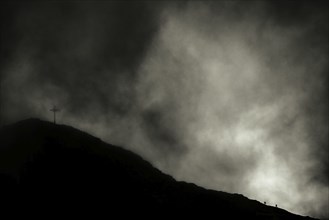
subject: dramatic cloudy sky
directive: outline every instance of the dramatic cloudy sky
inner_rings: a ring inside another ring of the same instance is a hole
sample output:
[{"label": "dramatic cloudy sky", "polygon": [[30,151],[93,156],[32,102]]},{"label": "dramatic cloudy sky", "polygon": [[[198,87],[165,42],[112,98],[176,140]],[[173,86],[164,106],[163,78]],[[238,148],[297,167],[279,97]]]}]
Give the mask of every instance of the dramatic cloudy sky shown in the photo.
[{"label": "dramatic cloudy sky", "polygon": [[49,2],[1,3],[0,117],[2,125],[30,117],[53,120],[49,108],[56,103],[62,110],[59,116],[59,123],[68,124],[91,133],[108,142],[120,145],[141,155],[163,171],[172,175],[177,179],[196,183],[204,187],[223,191],[240,193],[254,199],[284,208],[296,213],[328,218],[329,193],[328,108],[328,5],[320,1],[229,1],[127,2]]}]

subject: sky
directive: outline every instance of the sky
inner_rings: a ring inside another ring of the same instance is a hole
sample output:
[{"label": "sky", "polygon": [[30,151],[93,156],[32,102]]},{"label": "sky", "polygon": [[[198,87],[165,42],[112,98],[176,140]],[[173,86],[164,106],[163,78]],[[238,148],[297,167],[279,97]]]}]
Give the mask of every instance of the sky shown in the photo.
[{"label": "sky", "polygon": [[48,110],[55,104],[62,110],[58,115],[58,123],[71,125],[88,132],[110,143],[119,145],[141,155],[155,166],[179,180],[195,183],[206,188],[241,194],[253,199],[283,208],[295,213],[329,219],[329,212],[328,79],[328,4],[324,1],[158,1],[130,2],[126,1],[16,2],[1,2],[0,81],[0,124],[3,125],[27,118],[34,117],[52,121],[52,113]]}]

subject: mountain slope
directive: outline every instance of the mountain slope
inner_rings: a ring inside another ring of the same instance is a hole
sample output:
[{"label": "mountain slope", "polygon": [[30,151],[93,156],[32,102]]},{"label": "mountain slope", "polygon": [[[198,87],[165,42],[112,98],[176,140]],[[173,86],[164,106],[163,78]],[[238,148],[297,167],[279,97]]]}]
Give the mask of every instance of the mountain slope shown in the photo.
[{"label": "mountain slope", "polygon": [[304,219],[309,218],[295,215],[281,209],[264,205],[241,195],[207,190],[190,183],[178,182],[168,175],[163,173],[134,153],[106,143],[88,134],[68,126],[54,124],[36,119],[28,119],[9,126],[2,127],[0,131],[0,185],[1,201],[9,208],[13,207],[17,210],[27,209],[31,211],[45,210],[49,213],[54,212],[75,212],[80,214],[94,212],[101,213],[108,217],[114,214],[150,216],[154,214],[158,217],[196,216],[209,217],[215,215],[217,219]]}]

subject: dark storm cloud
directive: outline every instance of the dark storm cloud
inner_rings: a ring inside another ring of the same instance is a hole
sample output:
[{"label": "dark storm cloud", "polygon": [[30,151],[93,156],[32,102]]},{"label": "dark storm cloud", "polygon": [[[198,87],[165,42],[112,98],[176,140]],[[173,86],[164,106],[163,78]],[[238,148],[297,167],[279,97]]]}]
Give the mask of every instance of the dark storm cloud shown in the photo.
[{"label": "dark storm cloud", "polygon": [[176,125],[174,121],[168,118],[164,118],[169,114],[163,112],[164,108],[160,109],[150,110],[143,112],[142,119],[144,130],[147,136],[152,142],[154,148],[158,148],[162,156],[166,157],[174,154],[179,155],[186,153],[187,147],[181,145],[180,140],[181,135],[179,129],[179,125]]},{"label": "dark storm cloud", "polygon": [[279,204],[279,206],[298,213],[319,216],[328,216],[328,140],[328,6],[326,1],[218,1],[119,2],[50,2],[5,3],[1,9],[1,123],[5,123],[32,116],[48,119],[51,104],[57,104],[63,109],[59,116],[60,121],[88,131],[112,143],[122,145],[144,156],[157,166],[178,179],[195,182],[205,187],[241,193],[253,198]]},{"label": "dark storm cloud", "polygon": [[[143,59],[144,54],[157,30],[157,6],[149,3],[138,2],[134,3],[122,2],[100,2],[92,4],[87,2],[77,3],[52,3],[31,2],[19,4],[8,4],[8,9],[13,11],[14,15],[6,13],[13,17],[12,25],[5,24],[11,28],[11,35],[18,36],[16,40],[12,41],[5,30],[4,36],[10,41],[2,41],[6,46],[12,58],[8,63],[16,62],[16,65],[21,65],[16,61],[17,57],[33,60],[33,87],[56,86],[60,90],[64,90],[67,96],[66,109],[75,114],[80,114],[82,108],[94,113],[94,109],[89,107],[95,103],[100,114],[104,114],[109,110],[117,114],[125,114],[130,109],[134,94],[132,84],[134,80],[138,66]],[[121,88],[122,83],[127,84],[125,88]],[[106,87],[103,82],[107,82]]]}]

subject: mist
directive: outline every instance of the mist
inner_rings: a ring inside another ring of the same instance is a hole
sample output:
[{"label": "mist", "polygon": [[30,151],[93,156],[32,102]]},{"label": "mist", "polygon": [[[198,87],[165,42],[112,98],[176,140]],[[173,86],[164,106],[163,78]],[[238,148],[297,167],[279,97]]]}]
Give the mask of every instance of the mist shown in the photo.
[{"label": "mist", "polygon": [[328,218],[329,192],[328,107],[328,8],[326,3],[306,1],[295,2],[259,1],[242,2],[238,1],[202,2],[195,1],[156,3],[146,2],[130,3],[126,2],[14,3],[4,3],[1,25],[4,33],[1,42],[2,53],[1,64],[0,111],[1,125],[29,117],[35,117],[52,120],[50,109],[54,103],[62,110],[58,116],[58,122],[79,128],[114,144],[120,145],[141,155],[158,168],[180,180],[191,182],[207,188],[241,194],[299,214]]}]

